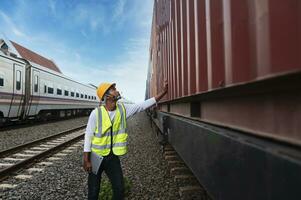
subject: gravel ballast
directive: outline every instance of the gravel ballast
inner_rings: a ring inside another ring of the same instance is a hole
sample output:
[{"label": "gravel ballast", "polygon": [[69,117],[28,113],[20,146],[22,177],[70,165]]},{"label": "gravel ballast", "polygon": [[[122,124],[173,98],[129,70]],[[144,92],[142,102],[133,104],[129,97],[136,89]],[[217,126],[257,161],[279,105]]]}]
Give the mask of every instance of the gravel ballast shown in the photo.
[{"label": "gravel ballast", "polygon": [[[150,122],[145,113],[140,113],[128,121],[129,145],[128,154],[122,157],[121,160],[124,176],[128,178],[132,184],[132,188],[127,199],[175,199],[179,199],[177,187],[169,173],[166,162],[163,157],[155,134],[150,127]],[[0,190],[0,199],[76,199],[87,199],[87,173],[82,170],[82,156],[83,146],[80,145],[61,160],[55,161],[51,166],[46,166],[43,172],[35,172],[32,178],[22,181],[11,178],[4,183],[18,185],[13,189],[4,189]],[[107,177],[103,174],[104,179]]]},{"label": "gravel ballast", "polygon": [[79,117],[81,118],[76,118],[65,120],[43,124],[36,125],[28,127],[9,130],[4,131],[0,131],[0,151],[20,145],[34,140],[59,133],[59,132],[78,127],[87,123],[88,117]]}]

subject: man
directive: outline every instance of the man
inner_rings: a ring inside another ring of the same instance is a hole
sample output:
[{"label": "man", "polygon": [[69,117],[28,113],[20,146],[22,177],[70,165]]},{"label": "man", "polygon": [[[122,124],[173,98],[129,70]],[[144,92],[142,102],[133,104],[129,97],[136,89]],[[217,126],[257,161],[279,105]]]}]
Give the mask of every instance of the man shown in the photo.
[{"label": "man", "polygon": [[[92,111],[89,118],[85,134],[84,151],[84,169],[89,172],[88,179],[88,200],[97,200],[99,195],[101,178],[102,173],[104,170],[112,184],[113,194],[113,199],[118,200],[124,199],[124,189],[123,176],[121,167],[119,157],[127,153],[127,144],[126,119],[127,119],[137,113],[145,110],[158,102],[167,92],[167,84],[166,81],[163,90],[163,91],[156,96],[145,101],[139,104],[124,104],[116,102],[121,98],[119,93],[116,89],[116,83],[101,83],[96,92],[98,96],[105,104],[97,108]],[[91,151],[103,157],[103,160],[97,173],[97,175],[91,172],[92,166],[90,159],[90,155]]]}]

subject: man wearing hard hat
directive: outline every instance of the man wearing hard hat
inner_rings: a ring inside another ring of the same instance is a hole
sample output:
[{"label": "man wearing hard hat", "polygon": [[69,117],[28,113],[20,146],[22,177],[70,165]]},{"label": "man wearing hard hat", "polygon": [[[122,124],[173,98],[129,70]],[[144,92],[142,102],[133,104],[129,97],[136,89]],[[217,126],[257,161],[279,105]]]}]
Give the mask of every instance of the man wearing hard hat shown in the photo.
[{"label": "man wearing hard hat", "polygon": [[[124,104],[117,102],[121,97],[115,86],[115,83],[103,83],[98,86],[97,93],[99,99],[103,101],[103,105],[93,110],[90,115],[85,133],[84,152],[84,169],[89,172],[88,179],[88,200],[97,200],[99,195],[100,189],[101,175],[104,170],[112,184],[113,192],[113,199],[118,200],[124,199],[124,189],[123,176],[121,167],[119,157],[127,153],[127,128],[126,119],[156,104],[167,92],[167,85],[166,81],[162,92],[156,96],[145,101],[139,104]],[[92,173],[91,154],[96,155],[103,158],[99,168],[96,173]]]}]

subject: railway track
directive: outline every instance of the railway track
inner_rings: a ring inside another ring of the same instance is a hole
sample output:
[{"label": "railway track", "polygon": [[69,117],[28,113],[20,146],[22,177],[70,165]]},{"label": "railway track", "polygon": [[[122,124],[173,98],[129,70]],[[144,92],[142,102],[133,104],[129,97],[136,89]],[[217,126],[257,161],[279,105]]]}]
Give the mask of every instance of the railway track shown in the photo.
[{"label": "railway track", "polygon": [[40,139],[21,145],[0,152],[0,182],[4,180],[16,172],[27,167],[32,165],[38,161],[51,155],[57,152],[61,149],[83,138],[84,134],[81,130],[87,125],[83,125],[76,128],[61,132],[55,135],[50,136]]}]

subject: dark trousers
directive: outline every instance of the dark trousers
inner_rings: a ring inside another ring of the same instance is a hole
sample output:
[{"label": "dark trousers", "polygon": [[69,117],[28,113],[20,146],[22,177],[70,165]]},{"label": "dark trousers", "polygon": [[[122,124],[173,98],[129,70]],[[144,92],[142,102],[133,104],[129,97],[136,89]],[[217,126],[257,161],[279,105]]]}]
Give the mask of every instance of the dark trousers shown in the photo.
[{"label": "dark trousers", "polygon": [[103,170],[106,173],[112,185],[113,193],[113,199],[116,200],[123,200],[124,198],[124,187],[123,176],[120,162],[119,157],[113,154],[109,154],[108,156],[105,156],[103,160],[97,175],[93,174],[95,173],[90,172],[88,176],[88,200],[98,200],[98,198],[100,190],[101,177]]}]

